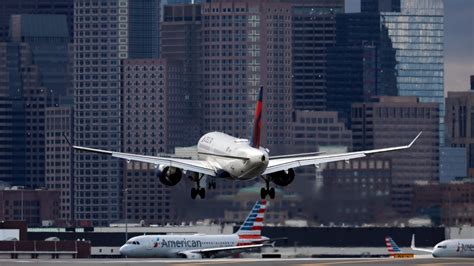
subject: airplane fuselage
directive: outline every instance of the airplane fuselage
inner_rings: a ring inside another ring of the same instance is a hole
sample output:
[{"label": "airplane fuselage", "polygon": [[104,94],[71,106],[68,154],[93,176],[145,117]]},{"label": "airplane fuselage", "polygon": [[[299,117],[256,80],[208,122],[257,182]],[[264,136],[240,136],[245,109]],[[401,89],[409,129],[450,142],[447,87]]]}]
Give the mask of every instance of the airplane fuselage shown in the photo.
[{"label": "airplane fuselage", "polygon": [[448,239],[450,240],[445,240],[437,244],[434,249],[432,253],[433,257],[465,257],[474,258],[474,239]]},{"label": "airplane fuselage", "polygon": [[120,249],[121,254],[128,257],[137,257],[144,258],[149,257],[172,258],[180,258],[185,257],[186,251],[221,247],[229,247],[238,246],[239,236],[235,234],[225,235],[198,235],[147,235],[134,237],[128,240]]},{"label": "airplane fuselage", "polygon": [[[249,180],[260,176],[267,168],[269,161],[269,157],[268,152],[262,149],[258,149],[253,147],[249,144],[248,140],[236,138],[221,132],[211,132],[202,136],[199,141],[197,146],[198,152],[198,159],[207,161],[217,169],[219,169],[217,173],[218,177],[226,178],[236,180]],[[245,160],[231,157],[237,157],[248,158]]]}]

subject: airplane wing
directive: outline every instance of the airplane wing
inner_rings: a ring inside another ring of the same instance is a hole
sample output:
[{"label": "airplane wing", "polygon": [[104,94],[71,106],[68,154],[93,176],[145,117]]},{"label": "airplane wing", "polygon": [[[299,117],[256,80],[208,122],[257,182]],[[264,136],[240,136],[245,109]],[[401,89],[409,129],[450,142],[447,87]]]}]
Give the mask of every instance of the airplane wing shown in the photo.
[{"label": "airplane wing", "polygon": [[109,155],[117,158],[124,159],[128,161],[135,161],[148,163],[157,165],[170,166],[203,174],[212,176],[216,175],[215,169],[209,164],[205,161],[187,159],[160,157],[141,155],[110,151],[92,148],[77,146],[71,146],[77,150],[96,153]]},{"label": "airplane wing", "polygon": [[415,245],[415,234],[413,234],[412,237],[411,244],[410,248],[415,251],[427,252],[428,253],[433,253],[434,250],[433,249],[429,249],[417,248]]},{"label": "airplane wing", "polygon": [[260,248],[260,247],[267,246],[266,244],[254,244],[252,245],[232,246],[228,247],[224,247],[208,248],[204,249],[188,250],[178,252],[179,255],[184,255],[188,257],[189,254],[194,254],[209,255],[214,254],[219,252],[232,251]]},{"label": "airplane wing", "polygon": [[421,131],[408,145],[378,149],[362,151],[328,155],[304,156],[298,156],[292,157],[290,154],[289,158],[278,158],[274,159],[270,158],[268,167],[267,168],[263,175],[272,173],[280,171],[285,171],[291,168],[295,168],[303,166],[312,165],[318,165],[324,163],[347,160],[362,158],[372,154],[395,151],[407,149],[411,147],[414,143],[420,136],[422,133]]}]

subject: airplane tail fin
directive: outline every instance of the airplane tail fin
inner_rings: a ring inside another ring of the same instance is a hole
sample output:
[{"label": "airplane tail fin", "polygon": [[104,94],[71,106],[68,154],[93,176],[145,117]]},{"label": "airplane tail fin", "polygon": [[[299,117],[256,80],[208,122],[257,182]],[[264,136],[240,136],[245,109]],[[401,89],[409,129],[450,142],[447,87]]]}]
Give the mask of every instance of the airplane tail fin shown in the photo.
[{"label": "airplane tail fin", "polygon": [[385,236],[385,241],[387,248],[388,252],[391,254],[397,253],[401,253],[401,250],[395,242],[391,237],[387,236],[386,238]]},{"label": "airplane tail fin", "polygon": [[239,230],[235,234],[239,235],[239,240],[242,244],[249,243],[256,241],[262,240],[261,232],[264,222],[264,216],[267,204],[266,200],[260,200],[262,201],[257,201],[242,225],[240,226]]},{"label": "airplane tail fin", "polygon": [[251,142],[252,147],[257,148],[261,147],[260,146],[260,140],[262,119],[263,99],[263,86],[261,86],[259,92],[259,94],[255,112],[253,128]]}]

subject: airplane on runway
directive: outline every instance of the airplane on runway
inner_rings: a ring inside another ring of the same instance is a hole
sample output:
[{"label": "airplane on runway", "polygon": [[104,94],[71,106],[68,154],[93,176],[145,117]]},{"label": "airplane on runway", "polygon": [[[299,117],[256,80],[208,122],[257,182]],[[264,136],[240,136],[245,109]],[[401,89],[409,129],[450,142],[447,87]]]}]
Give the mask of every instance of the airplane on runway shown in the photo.
[{"label": "airplane on runway", "polygon": [[386,236],[388,237],[385,237],[385,241],[390,257],[397,258],[413,258],[415,254],[411,253],[403,253],[402,251],[392,238],[390,236]]},{"label": "airplane on runway", "polygon": [[[200,182],[204,176],[215,178],[222,178],[234,180],[248,180],[260,177],[265,181],[266,186],[261,188],[261,198],[265,199],[268,195],[272,200],[275,196],[275,189],[270,186],[270,181],[279,186],[287,186],[295,179],[295,168],[311,165],[318,166],[323,163],[342,161],[365,157],[372,154],[409,149],[422,133],[421,131],[409,145],[339,154],[323,155],[316,153],[307,153],[276,156],[269,156],[269,150],[260,146],[260,135],[262,123],[263,93],[263,87],[260,87],[259,95],[254,120],[252,137],[251,141],[234,137],[221,132],[211,132],[202,136],[197,144],[198,154],[198,160],[178,158],[132,154],[71,145],[75,150],[104,154],[130,161],[146,162],[155,165],[160,182],[168,186],[173,186],[179,183],[183,176],[187,177],[197,184],[191,190],[191,196],[194,200],[198,196],[205,199],[206,189],[200,186]],[[209,188],[216,188],[214,181],[209,184]]]},{"label": "airplane on runway", "polygon": [[395,242],[391,237],[387,236],[386,238],[385,236],[385,241],[387,248],[388,251],[390,255],[394,255],[396,253],[401,253],[401,250]]},{"label": "airplane on runway", "polygon": [[415,236],[413,233],[411,243],[411,249],[416,251],[420,251],[424,252],[431,253],[433,257],[461,257],[474,258],[474,239],[450,239],[442,241],[435,245],[434,249],[429,249],[417,248],[415,245]]},{"label": "airplane on runway", "polygon": [[183,235],[149,235],[137,236],[130,239],[120,248],[120,254],[127,257],[151,257],[174,258],[182,258],[195,259],[227,256],[239,251],[258,248],[268,245],[270,239],[261,235],[261,231],[263,224],[265,211],[268,203],[263,199],[262,201],[257,201],[242,225],[236,233],[223,235],[207,235],[203,234]]}]

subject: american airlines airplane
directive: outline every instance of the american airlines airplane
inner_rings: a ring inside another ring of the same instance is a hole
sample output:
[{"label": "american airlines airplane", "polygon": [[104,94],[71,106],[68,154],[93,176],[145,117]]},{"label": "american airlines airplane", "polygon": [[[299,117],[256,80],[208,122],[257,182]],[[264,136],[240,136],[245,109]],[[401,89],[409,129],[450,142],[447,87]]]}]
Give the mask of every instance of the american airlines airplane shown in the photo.
[{"label": "american airlines airplane", "polygon": [[397,253],[401,253],[401,250],[395,242],[391,237],[387,236],[386,238],[385,236],[385,242],[387,247],[387,251],[388,251],[390,255],[393,255]]},{"label": "american airlines airplane", "polygon": [[[352,159],[361,158],[378,153],[409,149],[422,133],[421,131],[409,145],[339,154],[323,155],[316,153],[293,154],[278,156],[269,156],[269,150],[260,146],[260,138],[263,101],[263,88],[261,86],[253,126],[253,132],[251,141],[234,137],[221,132],[211,132],[202,136],[197,144],[198,154],[198,160],[189,159],[132,154],[71,145],[75,150],[104,154],[129,161],[136,161],[154,164],[157,170],[157,176],[162,183],[168,186],[173,186],[179,183],[183,176],[187,177],[197,184],[191,190],[191,196],[194,200],[198,196],[205,198],[206,190],[199,184],[204,176],[234,180],[248,180],[260,177],[265,181],[266,186],[261,188],[261,198],[265,199],[268,195],[272,200],[275,196],[275,189],[270,186],[270,181],[279,186],[287,186],[295,179],[295,168],[311,165],[317,166],[324,163],[339,161],[348,161]],[[215,188],[215,182],[209,183],[209,188]]]},{"label": "american airlines airplane", "polygon": [[412,250],[426,252],[431,253],[433,257],[461,257],[474,258],[474,239],[450,239],[442,241],[435,245],[434,249],[429,249],[417,248],[415,245],[415,234],[412,235],[411,248]]},{"label": "american airlines airplane", "polygon": [[263,247],[270,239],[261,235],[261,231],[263,224],[267,202],[263,200],[257,201],[244,222],[236,233],[224,235],[207,235],[203,234],[187,235],[146,235],[134,237],[128,240],[120,249],[120,254],[127,257],[151,257],[174,258],[184,258],[193,259],[223,257],[245,250]]},{"label": "american airlines airplane", "polygon": [[411,253],[403,253],[401,249],[399,247],[391,237],[387,236],[386,238],[385,236],[385,241],[390,257],[397,258],[413,258],[415,254]]}]

